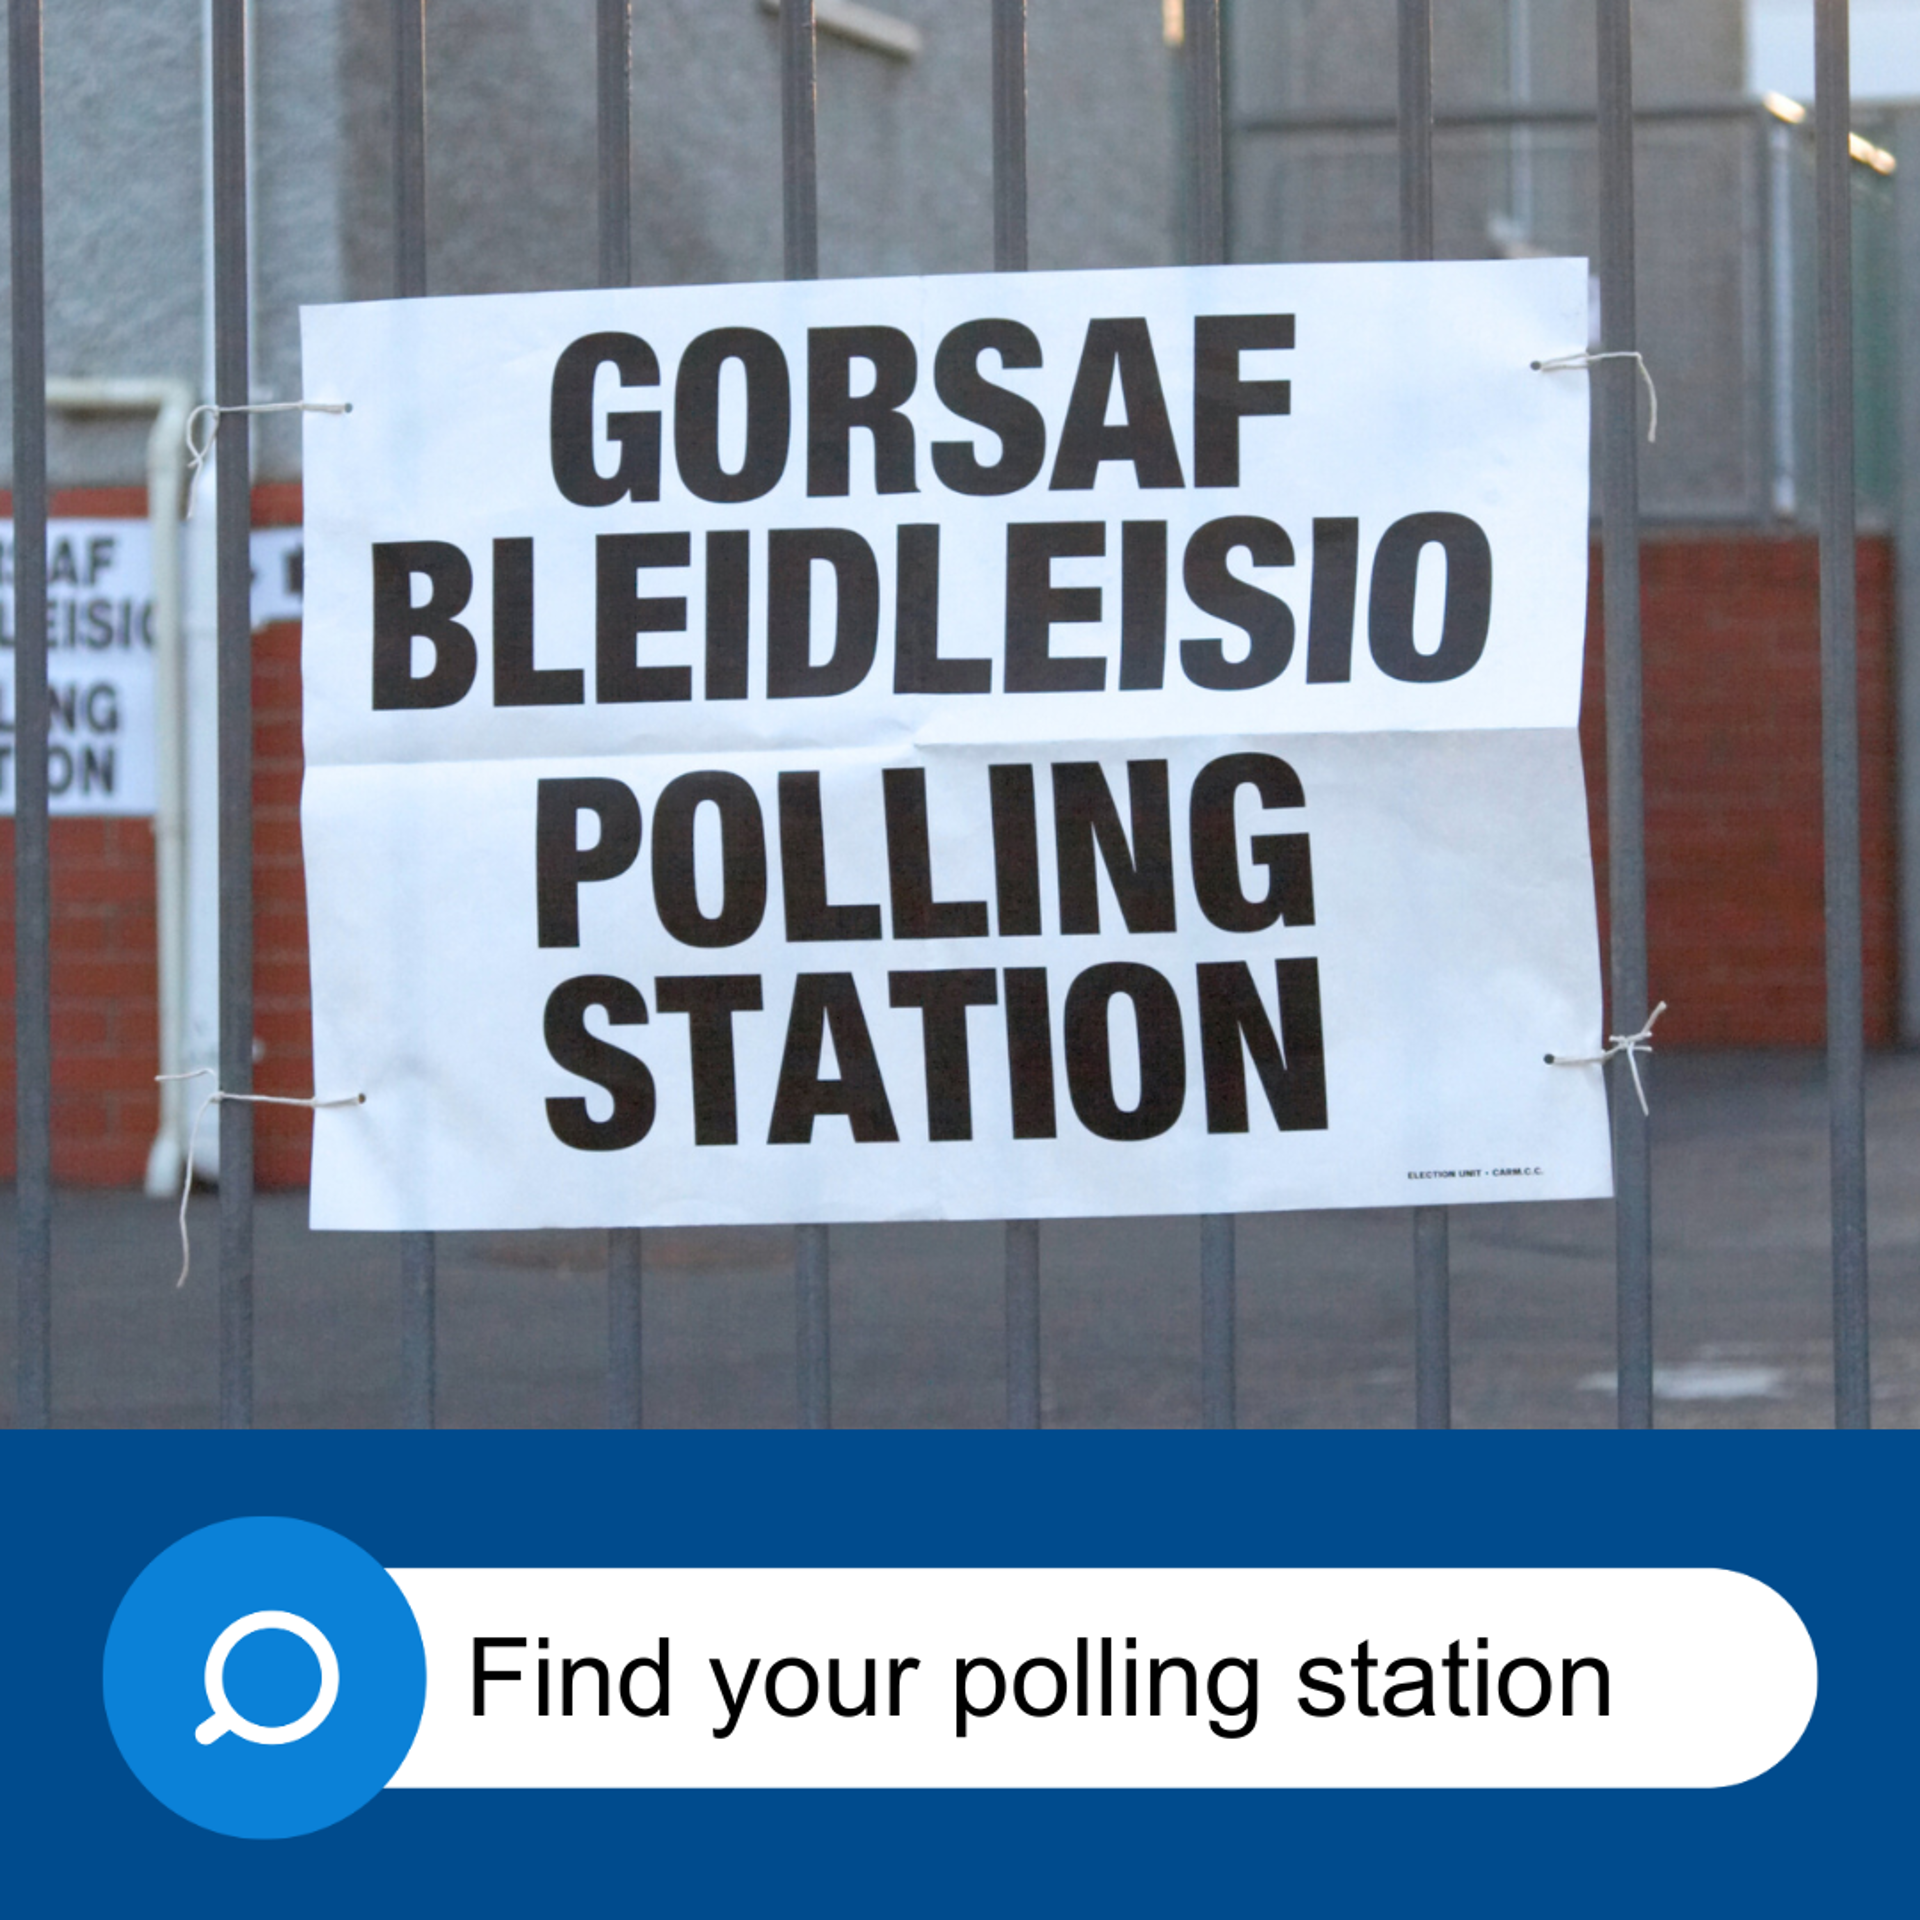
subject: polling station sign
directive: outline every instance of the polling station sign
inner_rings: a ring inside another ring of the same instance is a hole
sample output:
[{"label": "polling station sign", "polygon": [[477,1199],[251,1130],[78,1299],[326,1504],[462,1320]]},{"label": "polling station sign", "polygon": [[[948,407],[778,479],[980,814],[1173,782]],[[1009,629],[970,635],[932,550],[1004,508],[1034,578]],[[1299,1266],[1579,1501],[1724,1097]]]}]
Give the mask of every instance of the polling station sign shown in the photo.
[{"label": "polling station sign", "polygon": [[[48,755],[49,806],[54,815],[140,815],[154,812],[156,785],[154,641],[150,528],[144,520],[60,518],[48,526],[47,631],[50,732]],[[12,815],[15,805],[15,660],[14,543],[12,522],[0,520],[0,815]]]},{"label": "polling station sign", "polygon": [[[145,519],[61,517],[50,520],[47,531],[47,632],[50,736],[48,758],[49,810],[60,815],[151,815],[157,810],[156,643],[151,524]],[[302,610],[303,536],[298,527],[256,528],[251,535],[253,628],[300,619]],[[14,535],[12,521],[0,518],[0,818],[15,812],[15,658]]]},{"label": "polling station sign", "polygon": [[313,1224],[384,1229],[1046,1216],[1583,1197],[1610,1191],[1601,1074],[1544,1060],[1593,1050],[1602,1023],[1593,892],[1577,735],[1588,531],[1586,381],[1532,368],[1586,337],[1585,265],[1555,260],[974,276],[442,299],[307,310],[305,394],[352,407],[306,421],[305,831],[318,1094],[366,1099],[316,1116]]}]

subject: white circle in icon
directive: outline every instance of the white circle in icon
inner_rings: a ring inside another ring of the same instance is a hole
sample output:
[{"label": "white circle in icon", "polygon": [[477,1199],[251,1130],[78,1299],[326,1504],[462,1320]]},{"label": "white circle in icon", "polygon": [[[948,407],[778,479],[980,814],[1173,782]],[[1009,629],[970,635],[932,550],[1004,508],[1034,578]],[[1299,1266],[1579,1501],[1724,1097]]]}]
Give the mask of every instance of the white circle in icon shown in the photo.
[{"label": "white circle in icon", "polygon": [[[213,1713],[195,1729],[195,1740],[208,1746],[228,1732],[254,1744],[278,1746],[300,1740],[318,1728],[330,1714],[338,1695],[339,1671],[334,1649],[322,1631],[303,1617],[286,1611],[262,1610],[237,1618],[219,1634],[208,1654],[205,1667],[205,1692]],[[312,1705],[294,1721],[275,1726],[261,1725],[239,1714],[228,1701],[224,1686],[224,1669],[228,1657],[243,1638],[265,1630],[281,1630],[297,1636],[315,1653],[320,1669],[320,1688]]]}]

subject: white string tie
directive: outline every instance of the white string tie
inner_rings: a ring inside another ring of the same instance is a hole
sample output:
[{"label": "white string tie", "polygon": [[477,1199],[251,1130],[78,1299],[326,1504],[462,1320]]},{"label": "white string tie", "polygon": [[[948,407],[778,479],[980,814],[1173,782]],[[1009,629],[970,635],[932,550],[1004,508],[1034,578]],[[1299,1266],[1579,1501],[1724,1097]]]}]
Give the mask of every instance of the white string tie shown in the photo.
[{"label": "white string tie", "polygon": [[[309,1109],[343,1108],[365,1104],[366,1095],[362,1093],[337,1098],[299,1097],[231,1093],[216,1085],[197,1108],[190,1128],[179,1214],[179,1226],[183,1255],[182,1267],[176,1283],[176,1289],[183,1287],[190,1269],[190,1244],[187,1221],[188,1205],[194,1178],[195,1150],[201,1121],[210,1106],[228,1102],[275,1105]],[[218,1079],[213,1069],[204,1067],[181,1073],[155,1075],[156,1082],[180,1082],[205,1077]]]},{"label": "white string tie", "polygon": [[1531,361],[1532,370],[1543,372],[1584,370],[1602,362],[1617,360],[1631,360],[1636,363],[1640,377],[1648,393],[1650,410],[1647,440],[1650,445],[1657,440],[1658,400],[1654,380],[1641,353],[1635,350],[1612,350],[1608,351],[1590,351]]},{"label": "white string tie", "polygon": [[1641,1029],[1632,1035],[1608,1035],[1609,1044],[1603,1052],[1593,1056],[1563,1056],[1549,1053],[1544,1056],[1547,1065],[1570,1067],[1603,1064],[1618,1054],[1626,1055],[1635,1091],[1644,1116],[1649,1110],[1638,1064],[1639,1054],[1651,1052],[1653,1026],[1667,1008],[1663,1000],[1652,1009]]},{"label": "white string tie", "polygon": [[[185,519],[191,519],[203,463],[211,452],[223,415],[304,412],[342,415],[352,412],[351,402],[293,400],[237,406],[201,405],[191,410],[184,428],[189,471]],[[203,439],[196,439],[196,424],[205,415],[213,420]]]}]

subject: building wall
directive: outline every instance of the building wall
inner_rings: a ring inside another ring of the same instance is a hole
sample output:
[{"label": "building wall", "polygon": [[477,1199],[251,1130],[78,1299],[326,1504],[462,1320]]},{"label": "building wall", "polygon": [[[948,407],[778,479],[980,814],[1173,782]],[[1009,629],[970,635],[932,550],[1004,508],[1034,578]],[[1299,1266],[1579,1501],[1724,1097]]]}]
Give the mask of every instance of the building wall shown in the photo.
[{"label": "building wall", "polygon": [[[46,7],[44,63],[48,368],[57,375],[182,377],[199,387],[206,364],[202,0],[87,0],[87,5]],[[301,301],[342,297],[339,160],[349,133],[333,110],[340,53],[340,0],[253,0],[255,385],[262,397],[298,394],[297,306]],[[55,416],[50,429],[49,470],[58,486],[130,484],[144,474],[144,422],[77,424]],[[297,459],[298,428],[273,420],[258,436],[262,474],[292,472]],[[11,479],[11,391],[0,393],[0,474]],[[0,249],[0,329],[10,315],[10,267]],[[0,170],[0,205],[9,185]]]},{"label": "building wall", "polygon": [[[205,250],[202,0],[90,0],[46,9],[45,82],[49,371],[61,374],[204,378]],[[595,0],[447,0],[428,9],[429,289],[440,294],[540,290],[597,282]],[[298,396],[300,304],[388,297],[394,287],[391,0],[252,0],[254,361],[257,398]],[[818,66],[821,271],[832,276],[985,270],[992,266],[990,8],[925,0],[886,0],[886,11],[919,27],[925,51],[909,63],[822,34]],[[757,0],[636,0],[633,90],[633,262],[643,285],[778,278],[782,272],[778,22]],[[1174,156],[1176,57],[1163,43],[1159,0],[1035,0],[1030,33],[1032,263],[1037,267],[1161,264],[1175,257],[1178,201]],[[143,475],[144,424],[54,419],[48,458],[56,486],[127,485]],[[299,475],[299,421],[269,416],[255,423],[256,476],[274,481]],[[0,485],[11,480],[11,396],[0,389]],[[10,305],[5,250],[0,247],[0,332]]]},{"label": "building wall", "polygon": [[[1642,452],[1642,500],[1650,514],[1681,523],[1768,517],[1770,480],[1766,158],[1759,113],[1643,119],[1636,143],[1638,337],[1661,388],[1660,441]],[[1232,162],[1233,258],[1245,260],[1392,259],[1399,253],[1396,0],[1274,0],[1232,9],[1230,84],[1237,123]],[[1524,127],[1439,127],[1435,141],[1435,253],[1462,260],[1532,252],[1593,258],[1597,252],[1597,143],[1591,121]],[[1434,10],[1434,94],[1439,113],[1512,107],[1591,110],[1596,95],[1594,9],[1589,0],[1455,0]],[[1634,10],[1635,100],[1640,109],[1737,103],[1743,83],[1741,0],[1637,0]],[[1531,22],[1521,42],[1511,30],[1522,14]]]},{"label": "building wall", "polygon": [[[1657,1031],[1663,1044],[1717,1047],[1819,1046],[1825,1038],[1818,544],[1816,539],[1723,533],[1650,538],[1642,554],[1648,924],[1651,991],[1671,1004]],[[1860,540],[1858,571],[1865,1029],[1869,1045],[1888,1046],[1897,1038],[1895,606],[1891,541],[1873,536]],[[1607,851],[1602,620],[1597,549],[1592,574],[1582,726],[1604,943]],[[1610,1031],[1637,1024],[1646,1009],[1614,1009]]]}]

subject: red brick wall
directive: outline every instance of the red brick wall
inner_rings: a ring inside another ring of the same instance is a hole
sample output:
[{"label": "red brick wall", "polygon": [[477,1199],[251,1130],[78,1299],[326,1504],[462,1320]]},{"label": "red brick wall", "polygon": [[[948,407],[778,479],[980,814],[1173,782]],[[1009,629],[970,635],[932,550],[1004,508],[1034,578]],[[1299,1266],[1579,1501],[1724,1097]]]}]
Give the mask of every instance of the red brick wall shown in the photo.
[{"label": "red brick wall", "polygon": [[[52,822],[55,934],[52,1034],[56,1063],[54,1119],[56,1179],[85,1186],[138,1183],[157,1120],[157,1102],[150,1078],[157,1049],[153,843],[148,821],[141,819],[71,819]],[[12,821],[0,822],[5,861],[4,959],[0,961],[0,991],[11,997],[14,970],[11,895]],[[0,1151],[10,1172],[14,1154],[11,1035],[6,1055],[6,1111],[0,1121]]]},{"label": "red brick wall", "polygon": [[[1817,1045],[1823,1037],[1817,550],[1814,541],[1735,534],[1650,538],[1642,558],[1652,993],[1672,1003],[1659,1037],[1682,1046]],[[55,1178],[79,1185],[137,1185],[159,1114],[152,1077],[157,1044],[152,837],[147,821],[71,819],[53,822],[54,908]],[[255,772],[256,1030],[266,1047],[255,1081],[260,1091],[311,1093],[306,926],[298,812],[301,766],[298,626],[279,625],[256,636],[254,650]],[[1893,1038],[1895,993],[1892,561],[1886,540],[1865,539],[1859,557],[1867,1030],[1874,1044]],[[1604,920],[1606,839],[1599,567],[1595,555],[1582,731]],[[311,1119],[297,1110],[256,1109],[261,1184],[305,1183]],[[12,1002],[12,823],[0,821],[0,1004]],[[0,1022],[0,1175],[13,1166],[12,1030]],[[137,489],[59,496],[56,512],[137,515],[145,505]],[[254,510],[258,524],[298,524],[298,488],[260,488]]]},{"label": "red brick wall", "polygon": [[[158,1044],[154,852],[150,821],[142,818],[65,818],[51,822],[53,918],[54,1175],[63,1184],[112,1186],[139,1185],[160,1114],[155,1084]],[[254,636],[253,694],[255,723],[254,838],[256,1032],[267,1048],[255,1071],[259,1091],[311,1093],[305,898],[298,816],[301,777],[299,627],[283,623]],[[302,1186],[307,1176],[311,1119],[299,1110],[256,1108],[257,1170],[263,1186]],[[11,1007],[14,982],[13,822],[0,819],[0,1005]],[[55,514],[136,517],[145,513],[144,489],[106,489],[56,494]],[[13,1172],[15,1135],[12,1022],[0,1018],[0,1176]],[[299,525],[299,488],[264,486],[255,491],[255,524]]]},{"label": "red brick wall", "polygon": [[[1653,998],[1671,1003],[1658,1030],[1663,1043],[1699,1046],[1818,1046],[1825,1040],[1817,542],[1731,533],[1649,539],[1642,550],[1650,984]],[[1897,987],[1893,562],[1889,540],[1869,537],[1858,548],[1865,1003],[1867,1041],[1881,1046],[1895,1039]],[[1582,732],[1604,929],[1606,857],[1603,649],[1599,558],[1593,560]],[[1644,1009],[1621,1009],[1637,1026]]]}]

